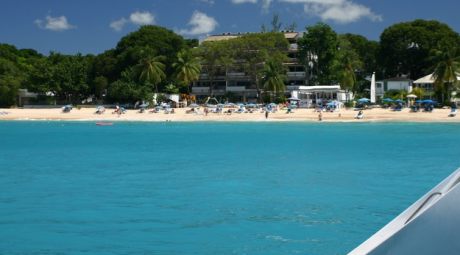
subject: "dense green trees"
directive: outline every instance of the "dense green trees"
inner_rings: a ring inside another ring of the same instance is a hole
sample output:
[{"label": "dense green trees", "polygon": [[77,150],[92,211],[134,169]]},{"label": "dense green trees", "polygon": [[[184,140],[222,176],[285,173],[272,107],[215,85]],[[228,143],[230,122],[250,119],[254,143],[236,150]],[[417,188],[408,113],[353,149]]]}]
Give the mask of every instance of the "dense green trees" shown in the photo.
[{"label": "dense green trees", "polygon": [[455,32],[447,25],[437,21],[415,20],[415,21],[400,23],[393,25],[384,30],[380,38],[380,44],[378,64],[383,67],[384,75],[390,77],[404,74],[408,75],[412,79],[416,79],[433,71],[433,67],[435,64],[430,56],[430,52],[435,49],[443,50],[444,49],[458,49],[460,42],[459,35]]},{"label": "dense green trees", "polygon": [[338,45],[338,40],[336,32],[328,25],[323,23],[318,23],[317,25],[306,27],[306,32],[300,40],[299,45],[301,59],[304,63],[309,75],[308,80],[310,85],[319,84],[328,84],[335,79],[333,71],[333,63],[337,55]]},{"label": "dense green trees", "polygon": [[454,89],[454,87],[458,82],[457,77],[460,72],[460,56],[455,54],[457,53],[451,49],[447,49],[443,51],[437,50],[433,51],[433,58],[436,64],[434,69],[433,76],[437,90],[440,92],[443,103],[445,99],[450,99],[452,93]]},{"label": "dense green trees", "polygon": [[[229,73],[246,73],[250,79],[250,86],[256,89],[260,97],[262,91],[271,91],[276,93],[283,90],[281,83],[285,70],[283,64],[287,57],[289,44],[282,33],[276,32],[282,27],[279,19],[275,16],[272,23],[272,32],[247,34],[231,40],[199,43],[196,39],[185,39],[172,31],[158,26],[145,26],[123,37],[114,48],[98,55],[67,55],[51,52],[47,57],[29,49],[18,50],[12,45],[0,44],[0,106],[9,106],[17,104],[18,89],[23,88],[42,94],[51,92],[59,103],[68,102],[79,103],[91,96],[107,102],[134,102],[140,100],[151,100],[153,92],[190,92],[189,85],[198,79],[201,71],[209,76],[211,93],[215,89],[217,76],[228,77]],[[339,35],[328,25],[320,23],[308,27],[299,42],[299,57],[304,65],[308,74],[307,84],[340,84],[345,89],[361,93],[370,86],[366,78],[376,71],[378,79],[388,78],[399,75],[409,75],[413,80],[434,72],[436,79],[438,100],[448,99],[455,88],[456,80],[455,72],[459,73],[460,36],[448,26],[437,21],[416,20],[393,25],[384,30],[379,42],[371,41],[360,35],[350,34]]]},{"label": "dense green trees", "polygon": [[4,107],[14,105],[17,103],[18,89],[30,84],[32,73],[40,66],[40,62],[44,57],[33,50],[27,49],[18,50],[13,46],[5,44],[0,44],[0,106]]}]

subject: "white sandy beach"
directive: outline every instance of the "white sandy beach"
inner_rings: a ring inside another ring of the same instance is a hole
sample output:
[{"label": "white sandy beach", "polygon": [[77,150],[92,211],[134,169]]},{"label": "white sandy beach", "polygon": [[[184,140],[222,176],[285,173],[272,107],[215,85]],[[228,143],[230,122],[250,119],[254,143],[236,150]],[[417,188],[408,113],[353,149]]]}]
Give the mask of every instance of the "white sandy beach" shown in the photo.
[{"label": "white sandy beach", "polygon": [[[285,110],[281,110],[275,113],[270,113],[267,120],[263,112],[258,111],[253,113],[232,113],[231,115],[223,114],[209,113],[207,116],[203,114],[187,114],[185,108],[175,109],[175,114],[155,113],[146,112],[140,113],[136,110],[128,110],[127,113],[121,115],[113,114],[113,109],[107,109],[105,113],[100,115],[95,113],[95,108],[90,108],[74,109],[68,113],[63,113],[61,109],[56,108],[54,109],[0,109],[0,120],[52,120],[99,121],[181,121],[185,122],[194,121],[260,121],[277,121],[281,122],[286,121],[318,121],[318,113],[313,109],[298,109],[288,115]],[[337,112],[322,112],[323,122],[363,122],[370,121],[374,122],[381,121],[434,122],[460,122],[460,116],[454,117],[448,117],[450,109],[435,109],[432,113],[424,112],[411,112],[407,109],[397,112],[386,109],[375,108],[364,111],[364,119],[358,120],[354,118],[358,111],[342,109]]]}]

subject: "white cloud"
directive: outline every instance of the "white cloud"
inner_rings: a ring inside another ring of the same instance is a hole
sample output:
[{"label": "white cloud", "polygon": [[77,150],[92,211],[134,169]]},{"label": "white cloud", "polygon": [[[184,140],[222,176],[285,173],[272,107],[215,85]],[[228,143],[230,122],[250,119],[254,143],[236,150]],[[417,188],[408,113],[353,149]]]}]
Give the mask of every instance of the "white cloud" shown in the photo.
[{"label": "white cloud", "polygon": [[195,11],[192,16],[188,24],[192,28],[188,29],[183,29],[179,31],[180,34],[189,35],[200,35],[207,34],[215,30],[215,29],[218,25],[218,23],[214,18],[209,16],[204,13],[197,11]]},{"label": "white cloud", "polygon": [[205,3],[210,5],[214,5],[215,3],[215,1],[213,0],[199,0],[199,2]]},{"label": "white cloud", "polygon": [[232,0],[232,3],[236,4],[251,3],[257,3],[257,0]]},{"label": "white cloud", "polygon": [[267,12],[273,0],[262,0],[262,6],[263,10]]},{"label": "white cloud", "polygon": [[134,24],[141,25],[145,25],[154,24],[155,22],[155,18],[153,14],[149,12],[142,12],[136,11],[130,15],[130,21]]},{"label": "white cloud", "polygon": [[144,12],[137,11],[130,14],[129,19],[127,19],[123,17],[110,23],[110,27],[114,30],[118,32],[122,30],[127,24],[142,25],[146,25],[155,24],[155,16],[151,13],[146,11]]},{"label": "white cloud", "polygon": [[121,19],[114,21],[110,23],[110,27],[116,31],[121,31],[128,22],[128,20],[124,18],[121,18]]},{"label": "white cloud", "polygon": [[324,20],[330,20],[335,22],[344,24],[354,22],[359,20],[362,18],[367,18],[373,21],[382,21],[382,16],[378,15],[371,11],[371,9],[363,5],[354,2],[350,0],[280,0],[278,1],[289,3],[299,3],[304,4],[304,9],[305,13],[312,16],[316,16]]},{"label": "white cloud", "polygon": [[49,15],[45,17],[45,20],[40,19],[36,19],[34,22],[39,28],[54,31],[63,31],[71,29],[76,28],[76,26],[70,24],[65,16],[55,17],[49,16]]}]

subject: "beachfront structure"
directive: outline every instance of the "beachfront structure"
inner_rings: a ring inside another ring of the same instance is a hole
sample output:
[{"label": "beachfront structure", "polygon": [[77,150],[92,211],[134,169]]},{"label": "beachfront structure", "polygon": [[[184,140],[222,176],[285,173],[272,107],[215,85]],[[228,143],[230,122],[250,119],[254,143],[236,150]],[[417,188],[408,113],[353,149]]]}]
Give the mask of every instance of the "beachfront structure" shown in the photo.
[{"label": "beachfront structure", "polygon": [[[427,97],[431,98],[434,94],[435,87],[434,82],[435,84],[435,79],[432,73],[421,78],[414,81],[413,83],[413,87],[416,88],[422,88],[425,92],[425,97]],[[457,80],[460,80],[460,74],[457,74]]]},{"label": "beachfront structure", "polygon": [[27,89],[19,89],[18,92],[18,106],[22,107],[23,106],[29,104],[38,97],[38,93],[29,92]]},{"label": "beachfront structure", "polygon": [[[303,107],[309,107],[313,106],[317,103],[326,100],[346,100],[346,96],[343,96],[344,91],[341,90],[339,85],[325,86],[307,86],[307,73],[304,66],[300,62],[298,56],[299,52],[297,43],[303,34],[298,32],[290,31],[282,31],[289,44],[287,55],[287,59],[284,64],[287,68],[286,79],[285,83],[286,87],[285,95],[300,99]],[[224,96],[230,94],[239,101],[246,102],[256,102],[259,97],[255,84],[252,84],[250,77],[246,74],[241,66],[236,65],[226,75],[222,73],[213,78],[213,96]],[[210,83],[209,76],[203,70],[198,81],[194,82],[192,89],[192,93],[198,97],[204,98],[210,95]],[[222,33],[224,34],[210,36],[203,41],[207,42],[211,42],[234,39],[246,34],[244,33]]]},{"label": "beachfront structure", "polygon": [[409,93],[412,91],[413,87],[413,81],[410,79],[403,77],[395,77],[387,79],[380,81],[376,81],[376,85],[375,92],[376,97],[382,99],[387,91],[393,90],[397,90],[399,91],[403,90],[408,92]]},{"label": "beachfront structure", "polygon": [[307,108],[314,107],[317,105],[323,105],[329,101],[335,101],[344,102],[349,101],[353,99],[353,93],[348,91],[342,90],[339,85],[319,85],[317,86],[287,86],[287,88],[291,93],[291,98],[299,99],[299,107],[303,108]]}]

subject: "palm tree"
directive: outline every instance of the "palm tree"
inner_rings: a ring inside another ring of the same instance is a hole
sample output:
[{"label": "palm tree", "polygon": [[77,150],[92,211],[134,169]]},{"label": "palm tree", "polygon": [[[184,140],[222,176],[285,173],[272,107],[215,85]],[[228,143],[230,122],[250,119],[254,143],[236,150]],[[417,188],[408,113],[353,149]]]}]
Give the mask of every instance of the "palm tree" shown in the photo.
[{"label": "palm tree", "polygon": [[344,60],[341,73],[340,74],[340,83],[347,93],[346,94],[346,101],[348,102],[349,99],[348,96],[349,95],[348,91],[355,91],[356,80],[355,69],[354,67],[355,65],[351,59],[345,56]]},{"label": "palm tree", "polygon": [[454,87],[454,86],[457,81],[457,73],[460,72],[460,56],[455,56],[453,52],[448,50],[444,51],[435,50],[434,53],[434,58],[437,64],[434,69],[433,77],[435,81],[435,85],[439,87],[442,92],[442,99],[444,102],[444,93],[446,93],[449,100]]},{"label": "palm tree", "polygon": [[186,84],[190,91],[190,84],[194,81],[198,80],[200,76],[201,70],[201,66],[199,58],[195,57],[190,50],[181,50],[177,55],[177,61],[172,65],[176,72],[176,78]]},{"label": "palm tree", "polygon": [[421,99],[419,100],[423,99],[423,98],[425,94],[425,90],[423,88],[417,87],[412,90],[412,94],[416,95],[418,99]]},{"label": "palm tree", "polygon": [[158,56],[154,57],[148,57],[140,60],[139,64],[136,66],[140,72],[139,79],[144,82],[149,83],[153,85],[156,92],[158,93],[158,84],[162,82],[166,78],[165,69],[165,65],[161,62],[164,60],[164,56]]},{"label": "palm tree", "polygon": [[262,70],[263,76],[262,81],[264,87],[266,91],[269,91],[276,95],[280,93],[284,93],[285,91],[285,86],[284,82],[286,78],[285,74],[285,70],[282,65],[281,63],[278,63],[272,60],[267,62],[263,71]]},{"label": "palm tree", "polygon": [[347,39],[343,37],[339,37],[339,45],[338,58],[334,61],[333,68],[336,69],[339,75],[338,77],[340,82],[341,87],[346,90],[346,99],[348,103],[349,90],[356,92],[356,82],[357,84],[356,70],[361,69],[363,65],[358,54],[352,47],[351,43]]}]

